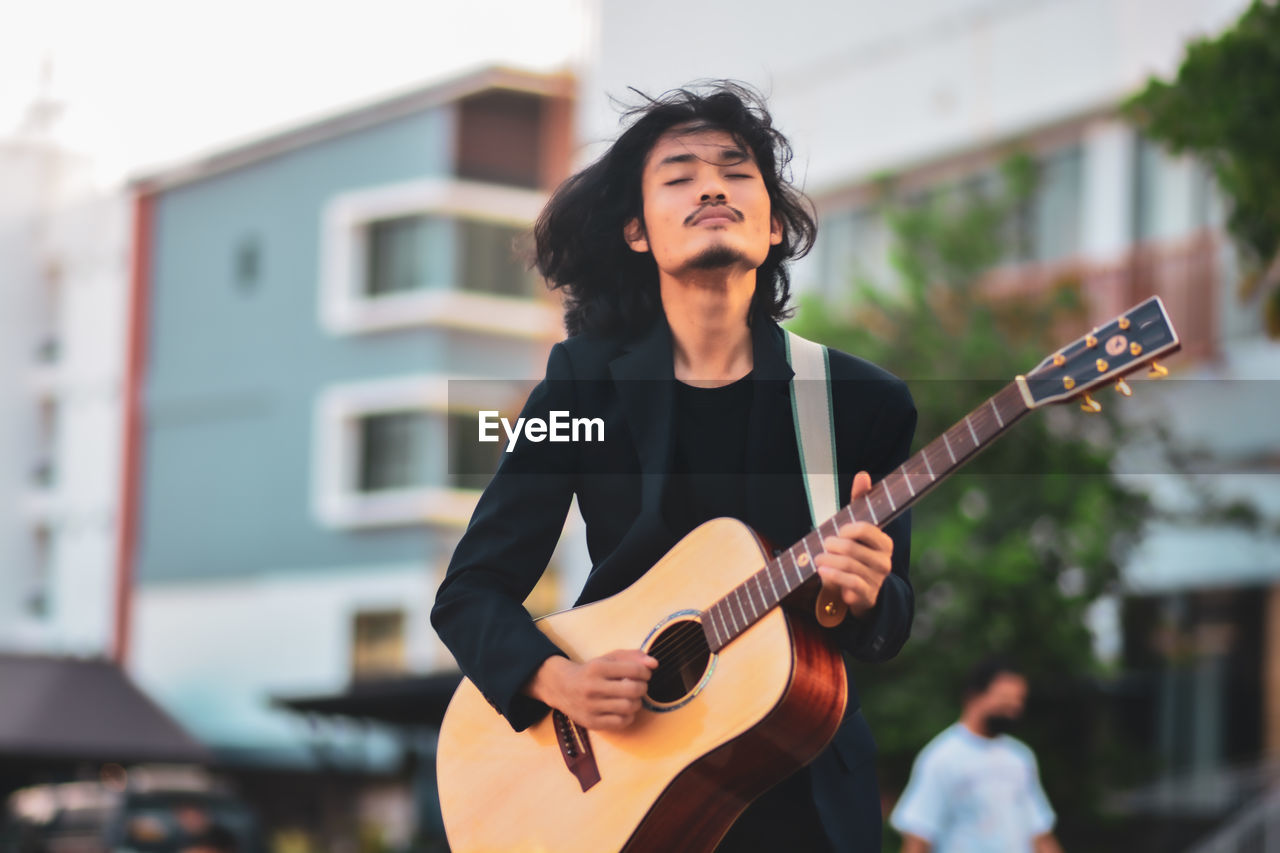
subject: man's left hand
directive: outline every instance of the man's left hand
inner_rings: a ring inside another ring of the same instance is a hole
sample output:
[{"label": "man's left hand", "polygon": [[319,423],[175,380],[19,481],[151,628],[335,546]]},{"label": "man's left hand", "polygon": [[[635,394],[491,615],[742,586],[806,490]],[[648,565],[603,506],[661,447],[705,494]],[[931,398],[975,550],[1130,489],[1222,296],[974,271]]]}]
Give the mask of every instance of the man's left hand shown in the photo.
[{"label": "man's left hand", "polygon": [[[836,588],[854,616],[861,616],[874,607],[881,587],[892,567],[893,540],[875,525],[865,522],[844,524],[835,536],[826,537],[823,542],[824,552],[815,557],[815,563],[825,588]],[[860,498],[870,490],[872,485],[869,473],[862,471],[855,476],[851,496],[851,502]]]}]

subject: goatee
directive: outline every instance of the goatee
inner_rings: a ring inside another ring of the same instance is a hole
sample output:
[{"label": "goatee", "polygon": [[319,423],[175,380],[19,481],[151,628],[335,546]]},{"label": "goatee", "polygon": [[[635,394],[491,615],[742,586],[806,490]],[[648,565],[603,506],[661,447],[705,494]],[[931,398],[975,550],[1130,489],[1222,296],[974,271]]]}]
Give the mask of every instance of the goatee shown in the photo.
[{"label": "goatee", "polygon": [[689,269],[706,271],[721,269],[742,264],[746,261],[741,252],[728,246],[718,245],[708,248],[691,259],[687,265]]}]

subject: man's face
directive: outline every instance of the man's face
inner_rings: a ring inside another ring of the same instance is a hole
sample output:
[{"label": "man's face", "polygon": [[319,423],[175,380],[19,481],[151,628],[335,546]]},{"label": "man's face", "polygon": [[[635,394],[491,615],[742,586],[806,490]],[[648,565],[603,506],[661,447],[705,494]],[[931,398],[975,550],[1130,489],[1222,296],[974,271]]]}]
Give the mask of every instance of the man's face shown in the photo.
[{"label": "man's face", "polygon": [[651,252],[660,270],[676,277],[704,270],[746,271],[756,269],[764,262],[771,246],[782,242],[781,224],[772,216],[771,204],[763,179],[752,155],[727,132],[707,129],[695,130],[677,127],[664,134],[650,151],[642,173],[643,221],[631,220],[623,232],[633,251]]},{"label": "man's face", "polygon": [[1000,673],[993,680],[986,691],[978,697],[984,714],[1013,719],[1020,717],[1024,709],[1027,693],[1027,682],[1023,676],[1011,673]]}]

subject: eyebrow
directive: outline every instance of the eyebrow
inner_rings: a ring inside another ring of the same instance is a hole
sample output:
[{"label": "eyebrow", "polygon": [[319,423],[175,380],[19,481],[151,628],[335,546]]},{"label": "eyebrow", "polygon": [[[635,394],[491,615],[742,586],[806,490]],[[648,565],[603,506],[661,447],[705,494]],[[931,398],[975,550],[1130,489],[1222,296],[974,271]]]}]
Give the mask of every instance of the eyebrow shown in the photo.
[{"label": "eyebrow", "polygon": [[[720,150],[721,160],[715,165],[736,165],[751,160],[747,152],[738,148],[725,148]],[[690,152],[680,153],[666,157],[657,164],[657,169],[668,165],[688,163],[703,159]]]}]

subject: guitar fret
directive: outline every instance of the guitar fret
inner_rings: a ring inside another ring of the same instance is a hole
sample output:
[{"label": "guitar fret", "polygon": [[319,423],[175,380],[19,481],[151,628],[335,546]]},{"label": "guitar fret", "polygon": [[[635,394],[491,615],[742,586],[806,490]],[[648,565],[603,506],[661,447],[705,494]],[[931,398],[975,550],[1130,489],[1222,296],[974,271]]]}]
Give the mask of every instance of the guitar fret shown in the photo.
[{"label": "guitar fret", "polygon": [[756,583],[757,589],[757,593],[766,611],[770,605],[770,604],[767,600],[759,573],[757,573],[751,577]]},{"label": "guitar fret", "polygon": [[902,472],[902,476],[905,481],[910,493],[913,498],[917,495],[910,481],[910,477],[909,473],[906,469],[905,464],[899,467]]},{"label": "guitar fret", "polygon": [[947,433],[944,430],[942,437],[948,453],[954,465],[956,462],[956,457],[951,447]]},{"label": "guitar fret", "polygon": [[797,578],[797,585],[803,583],[804,579],[803,575],[800,571],[799,566],[796,560],[795,554],[793,553],[794,545],[786,551],[787,555],[791,557],[791,561]]},{"label": "guitar fret", "polygon": [[933,472],[928,456],[928,449],[927,447],[919,454],[923,459],[931,482],[937,480]]},{"label": "guitar fret", "polygon": [[965,423],[968,427],[974,442],[975,449],[981,444],[971,422],[969,415],[966,415],[964,419]]},{"label": "guitar fret", "polygon": [[713,606],[714,615],[719,618],[725,637],[731,637],[732,635],[728,628],[723,612],[723,608],[720,603]]},{"label": "guitar fret", "polygon": [[891,511],[896,511],[897,507],[893,499],[891,488],[888,478],[885,479],[883,490],[887,497],[891,507]]},{"label": "guitar fret", "polygon": [[995,403],[995,397],[989,398],[988,402],[990,405],[1000,427],[1004,428],[1004,422],[1001,416],[998,408]]},{"label": "guitar fret", "polygon": [[735,588],[733,592],[739,611],[743,618],[744,626],[750,624],[751,618],[747,616],[742,600],[742,591],[740,587],[739,588]]},{"label": "guitar fret", "polygon": [[[816,566],[814,566],[814,556],[808,544],[808,535],[800,540],[800,544],[804,546],[805,551],[809,558],[809,565],[812,570],[816,571]],[[819,537],[821,537],[820,528],[819,531]]]},{"label": "guitar fret", "polygon": [[773,577],[768,565],[767,565],[764,571],[769,580],[775,601],[780,601],[781,597],[778,593]]},{"label": "guitar fret", "polygon": [[[737,624],[737,616],[733,609],[733,605],[738,602],[733,601],[733,592],[724,598],[724,603],[726,603],[728,612],[728,624],[733,625],[733,635],[742,634],[742,629],[746,628],[746,616],[742,617],[743,625]],[[738,610],[741,611],[741,606]]]},{"label": "guitar fret", "polygon": [[869,493],[864,495],[864,501],[871,515],[874,524],[878,525],[879,523],[877,515],[869,499]]}]

